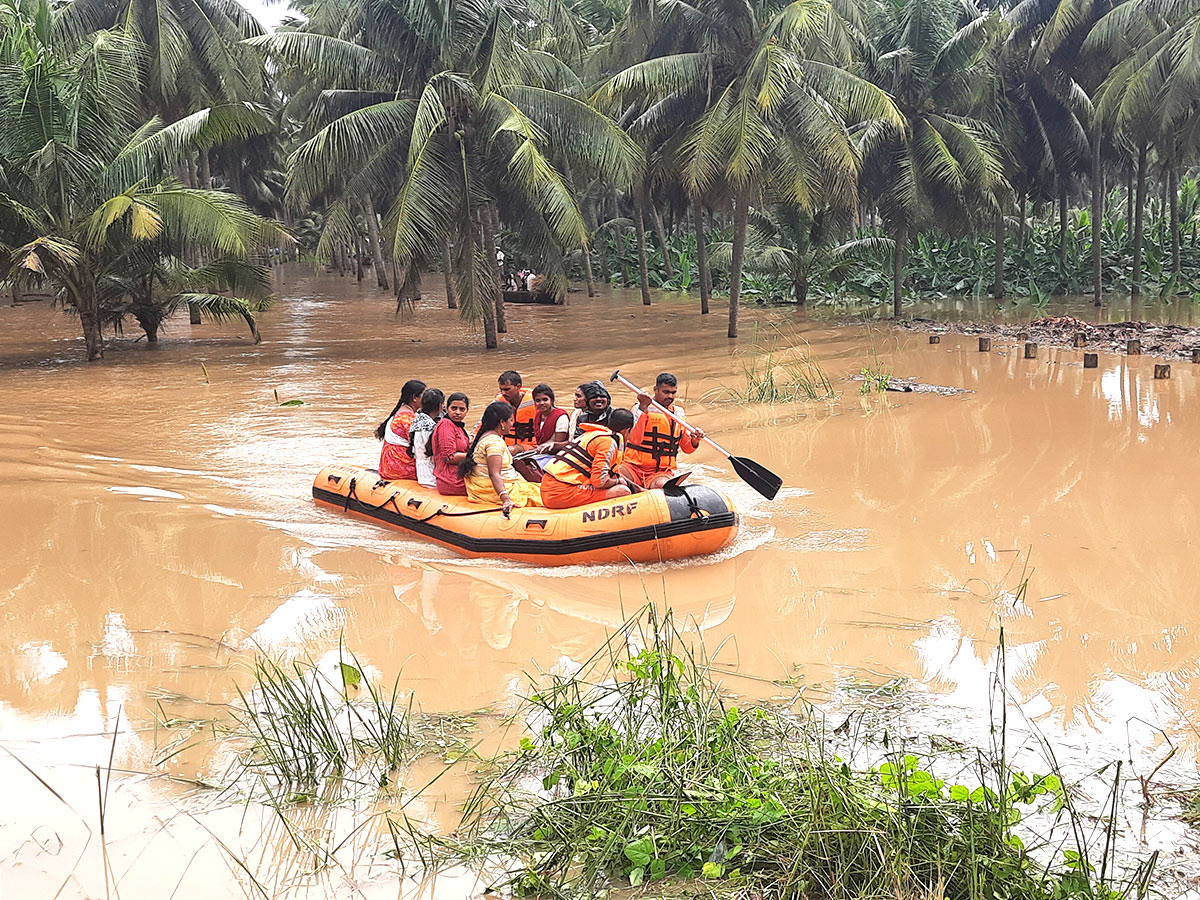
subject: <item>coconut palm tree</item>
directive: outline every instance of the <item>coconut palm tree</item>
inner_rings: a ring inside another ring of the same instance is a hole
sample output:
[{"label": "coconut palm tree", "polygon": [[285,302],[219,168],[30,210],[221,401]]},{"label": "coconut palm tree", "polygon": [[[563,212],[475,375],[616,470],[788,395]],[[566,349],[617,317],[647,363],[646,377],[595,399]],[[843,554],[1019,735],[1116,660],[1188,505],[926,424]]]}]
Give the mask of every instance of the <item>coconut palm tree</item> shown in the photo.
[{"label": "coconut palm tree", "polygon": [[648,15],[632,20],[629,31],[647,30],[646,21],[659,23],[646,41],[646,58],[627,67],[607,81],[596,97],[604,102],[637,103],[642,120],[677,119],[686,132],[684,172],[691,192],[696,198],[727,189],[732,199],[734,230],[731,251],[729,337],[737,337],[741,278],[751,206],[767,183],[804,209],[812,209],[828,200],[852,202],[859,157],[847,125],[867,119],[886,121],[899,130],[903,124],[894,105],[884,92],[849,72],[854,23],[845,5],[819,0],[754,5],[725,0],[693,7],[663,1]]},{"label": "coconut palm tree", "polygon": [[183,188],[168,175],[197,147],[213,141],[248,137],[262,125],[258,111],[242,105],[200,111],[166,127],[157,117],[143,123],[139,105],[141,45],[124,33],[100,31],[76,44],[55,36],[55,21],[46,0],[26,0],[12,12],[0,52],[0,171],[4,173],[0,186],[0,278],[52,285],[80,316],[89,361],[102,358],[103,282],[110,276],[124,273],[124,258],[135,245],[158,242],[176,254],[245,255],[259,242],[276,233],[275,227],[229,194]]},{"label": "coconut palm tree", "polygon": [[485,248],[495,240],[495,212],[518,240],[517,252],[541,263],[550,291],[566,292],[566,253],[587,245],[588,233],[567,167],[584,183],[597,176],[616,188],[632,185],[642,162],[636,145],[610,120],[570,94],[580,88],[574,74],[555,57],[525,42],[527,24],[556,14],[557,5],[455,4],[432,7],[414,0],[392,3],[351,5],[343,37],[313,32],[281,32],[251,42],[268,50],[282,64],[311,76],[325,88],[311,121],[312,136],[298,147],[290,160],[289,195],[300,206],[319,196],[333,199],[326,221],[326,239],[333,240],[349,228],[352,199],[369,194],[389,198],[383,231],[389,254],[411,277],[432,267],[448,237],[456,248],[457,300],[463,317],[484,320],[486,346],[494,348],[499,295],[495,256]]},{"label": "coconut palm tree", "polygon": [[906,248],[911,234],[926,223],[960,231],[970,226],[973,210],[990,208],[1003,181],[1002,161],[997,143],[984,123],[968,115],[980,86],[987,78],[986,49],[990,30],[998,24],[998,14],[987,14],[956,0],[886,0],[875,6],[869,33],[874,37],[864,52],[864,75],[892,95],[903,117],[903,125],[883,121],[862,132],[863,162],[861,190],[880,211],[893,236],[893,316],[901,315]]}]

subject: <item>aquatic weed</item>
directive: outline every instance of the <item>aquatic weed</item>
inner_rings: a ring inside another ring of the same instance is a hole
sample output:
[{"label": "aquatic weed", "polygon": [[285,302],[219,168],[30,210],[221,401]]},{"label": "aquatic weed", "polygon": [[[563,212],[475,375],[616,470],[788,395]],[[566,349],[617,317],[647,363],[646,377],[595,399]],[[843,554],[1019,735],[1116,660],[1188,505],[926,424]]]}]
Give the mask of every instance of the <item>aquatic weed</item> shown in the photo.
[{"label": "aquatic weed", "polygon": [[[505,881],[515,892],[588,897],[615,884],[637,885],[670,877],[718,879],[739,894],[802,898],[1013,898],[1123,898],[1148,881],[1148,870],[1141,866],[1123,889],[1115,886],[1109,839],[1099,866],[1088,855],[1079,818],[1059,773],[1028,775],[981,753],[954,779],[938,774],[931,761],[884,742],[881,762],[857,769],[833,752],[820,717],[800,718],[763,707],[740,708],[727,702],[701,646],[684,640],[669,613],[660,619],[651,609],[646,619],[634,618],[574,674],[546,676],[527,701],[530,732],[502,770],[484,779],[464,810],[463,826],[442,845],[457,855],[490,855],[516,860]],[[1031,854],[1016,829],[1028,807],[1067,817],[1077,845],[1048,865]]]},{"label": "aquatic weed", "polygon": [[822,368],[818,359],[808,351],[808,342],[799,337],[789,337],[777,326],[771,326],[766,337],[760,337],[757,326],[751,349],[741,354],[741,370],[746,382],[744,387],[723,386],[705,394],[702,400],[708,402],[727,402],[771,404],[810,400],[827,400],[836,397],[832,383]]}]

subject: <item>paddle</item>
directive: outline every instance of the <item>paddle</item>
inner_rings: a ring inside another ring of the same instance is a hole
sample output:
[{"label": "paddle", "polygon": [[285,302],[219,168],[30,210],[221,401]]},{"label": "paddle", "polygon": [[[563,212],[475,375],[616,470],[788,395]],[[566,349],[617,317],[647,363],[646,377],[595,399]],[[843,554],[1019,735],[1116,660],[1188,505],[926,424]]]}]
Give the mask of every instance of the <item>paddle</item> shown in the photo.
[{"label": "paddle", "polygon": [[[705,436],[703,440],[727,457],[735,472],[744,481],[767,499],[774,499],[782,485],[782,478],[752,459],[732,455],[709,437]],[[692,426],[680,417],[656,402],[651,404],[683,427],[692,430]],[[643,393],[638,387],[620,375],[619,370],[615,370],[609,381],[619,381],[636,393]]]}]

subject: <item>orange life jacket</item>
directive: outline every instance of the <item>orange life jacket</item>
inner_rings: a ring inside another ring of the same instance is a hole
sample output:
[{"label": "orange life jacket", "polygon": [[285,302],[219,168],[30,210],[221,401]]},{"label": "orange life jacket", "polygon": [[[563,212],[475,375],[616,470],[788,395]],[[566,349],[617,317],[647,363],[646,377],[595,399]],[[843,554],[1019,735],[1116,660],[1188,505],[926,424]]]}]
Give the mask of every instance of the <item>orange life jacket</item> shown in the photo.
[{"label": "orange life jacket", "polygon": [[622,437],[601,425],[583,424],[584,432],[578,440],[570,442],[543,466],[544,474],[568,484],[599,486],[611,477],[614,470],[621,464],[623,457]]},{"label": "orange life jacket", "polygon": [[[505,436],[505,441],[510,447],[517,444],[532,444],[535,440],[535,424],[536,410],[530,389],[521,388],[521,400],[516,409],[513,428],[511,433]],[[497,393],[496,401],[509,402],[502,393]]]},{"label": "orange life jacket", "polygon": [[[642,413],[630,434],[630,440],[625,452],[625,462],[643,469],[655,471],[675,469],[678,462],[677,458],[681,448],[687,453],[695,452],[696,447],[688,432],[660,410],[653,406]],[[671,411],[682,417],[682,407],[672,406]]]}]

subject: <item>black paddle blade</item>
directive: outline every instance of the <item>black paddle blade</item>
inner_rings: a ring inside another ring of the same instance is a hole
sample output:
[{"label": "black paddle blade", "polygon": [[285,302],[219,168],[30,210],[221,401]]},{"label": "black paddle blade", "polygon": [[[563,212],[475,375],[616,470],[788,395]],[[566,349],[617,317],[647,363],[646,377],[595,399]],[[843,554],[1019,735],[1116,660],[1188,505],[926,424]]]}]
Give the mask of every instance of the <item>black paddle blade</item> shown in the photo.
[{"label": "black paddle blade", "polygon": [[774,499],[782,485],[782,479],[777,475],[755,461],[744,457],[730,456],[728,458],[736,473],[748,484],[768,500]]}]

